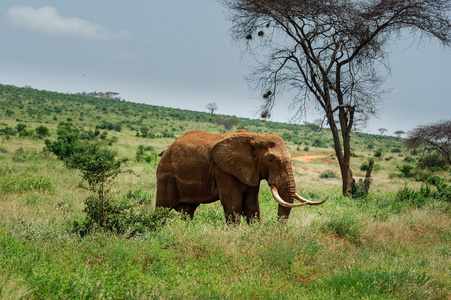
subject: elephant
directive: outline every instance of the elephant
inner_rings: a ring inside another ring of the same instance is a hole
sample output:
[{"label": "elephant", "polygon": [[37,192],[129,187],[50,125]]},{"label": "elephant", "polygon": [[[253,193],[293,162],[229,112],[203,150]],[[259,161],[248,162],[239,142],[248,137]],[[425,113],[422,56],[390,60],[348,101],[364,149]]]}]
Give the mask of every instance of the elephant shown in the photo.
[{"label": "elephant", "polygon": [[[257,219],[262,224],[262,218],[259,205],[258,197],[261,180],[266,180],[270,187],[273,196],[278,204],[278,218],[287,219],[290,214],[291,208],[306,205],[320,205],[326,201],[313,202],[303,198],[297,194],[291,162],[291,157],[281,137],[271,134],[260,134],[245,130],[218,134],[214,134],[202,131],[190,131],[185,133],[173,142],[163,154],[157,168],[156,174],[157,178],[156,207],[160,207],[172,209],[186,213],[192,219],[195,211],[199,205],[213,202],[220,200],[224,210],[227,224],[239,224],[242,215],[249,224]],[[295,198],[301,203],[294,203]]]}]

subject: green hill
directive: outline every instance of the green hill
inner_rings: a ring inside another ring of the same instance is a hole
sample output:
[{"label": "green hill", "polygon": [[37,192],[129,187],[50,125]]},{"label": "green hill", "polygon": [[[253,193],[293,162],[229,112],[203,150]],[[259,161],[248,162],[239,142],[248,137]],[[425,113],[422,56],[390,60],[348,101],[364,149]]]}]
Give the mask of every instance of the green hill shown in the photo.
[{"label": "green hill", "polygon": [[[224,128],[215,124],[214,120],[218,118],[237,118],[236,117],[186,110],[115,100],[86,96],[45,91],[4,85],[0,85],[0,118],[8,125],[13,125],[17,122],[56,125],[62,122],[69,122],[75,125],[86,129],[98,127],[102,129],[115,128],[125,129],[139,132],[142,126],[149,128],[149,133],[153,133],[157,137],[176,137],[190,130],[206,130],[212,132],[222,132]],[[312,130],[311,126],[242,118],[238,118],[238,125],[234,129],[244,128],[259,133],[273,133],[282,136],[286,142],[290,142],[294,144],[324,148],[331,148],[333,144],[329,129],[322,129],[320,133]],[[373,148],[384,147],[397,148],[401,147],[400,139],[388,136],[382,136],[360,133],[355,133],[353,138],[354,144],[368,143]]]}]

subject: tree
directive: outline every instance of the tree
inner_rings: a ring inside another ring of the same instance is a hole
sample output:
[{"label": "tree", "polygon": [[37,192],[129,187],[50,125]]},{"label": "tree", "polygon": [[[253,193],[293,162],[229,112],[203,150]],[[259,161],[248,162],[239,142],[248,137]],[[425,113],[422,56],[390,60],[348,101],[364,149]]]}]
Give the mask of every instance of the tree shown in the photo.
[{"label": "tree", "polygon": [[378,130],[380,134],[381,135],[382,135],[386,132],[389,131],[385,128],[379,128]]},{"label": "tree", "polygon": [[218,118],[218,119],[213,120],[218,126],[220,125],[224,126],[225,130],[225,131],[229,131],[232,127],[237,125],[239,124],[239,120],[235,118],[226,118],[222,119]]},{"label": "tree", "polygon": [[229,18],[232,22],[232,40],[245,43],[244,52],[249,54],[257,60],[258,64],[247,78],[256,88],[260,88],[263,95],[262,116],[269,115],[279,94],[287,90],[294,91],[293,107],[297,108],[297,116],[304,115],[308,106],[313,105],[323,112],[333,135],[336,156],[340,166],[344,196],[353,193],[355,182],[350,166],[351,148],[351,132],[356,126],[364,124],[376,112],[382,92],[380,86],[383,81],[382,70],[389,67],[387,45],[393,36],[410,33],[420,40],[427,38],[436,38],[445,46],[450,46],[451,42],[450,9],[450,0],[391,0],[377,1],[373,0],[359,1],[329,0],[219,0],[230,11]]},{"label": "tree", "polygon": [[210,104],[207,104],[206,108],[212,115],[218,108],[218,107],[216,103],[209,103]]},{"label": "tree", "polygon": [[408,137],[404,141],[407,148],[412,149],[416,149],[423,145],[428,145],[432,149],[436,151],[446,160],[449,165],[451,165],[451,120],[446,121],[442,121],[434,124],[420,126],[413,130],[408,133]]},{"label": "tree", "polygon": [[405,134],[405,132],[401,130],[397,130],[399,131],[395,131],[394,133],[397,137],[401,137],[401,135]]}]

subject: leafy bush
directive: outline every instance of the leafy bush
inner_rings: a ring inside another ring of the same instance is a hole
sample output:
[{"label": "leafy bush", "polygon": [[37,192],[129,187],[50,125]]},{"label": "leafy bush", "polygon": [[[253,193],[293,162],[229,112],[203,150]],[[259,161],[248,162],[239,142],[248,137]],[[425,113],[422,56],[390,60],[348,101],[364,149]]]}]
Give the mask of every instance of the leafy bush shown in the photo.
[{"label": "leafy bush", "polygon": [[158,157],[156,152],[147,153],[144,151],[148,150],[152,150],[153,148],[152,146],[148,147],[144,147],[144,145],[139,145],[136,154],[136,159],[138,162],[143,161],[150,163],[156,164],[157,160],[158,162]]},{"label": "leafy bush", "polygon": [[338,176],[334,171],[330,170],[325,170],[327,171],[323,171],[319,176],[320,178],[325,179],[337,179],[338,177]]},{"label": "leafy bush", "polygon": [[376,150],[374,154],[374,157],[382,157],[383,155],[383,148],[380,148]]},{"label": "leafy bush", "polygon": [[8,136],[14,136],[18,133],[17,132],[14,128],[10,127],[5,127],[4,129],[0,130],[0,134],[2,134]]},{"label": "leafy bush", "polygon": [[402,165],[403,166],[398,167],[399,171],[401,172],[404,177],[408,178],[412,177],[412,173],[411,173],[414,168],[414,166],[406,164]]},{"label": "leafy bush", "polygon": [[418,160],[417,165],[419,168],[426,169],[426,168],[431,169],[444,169],[448,166],[448,162],[439,153],[435,152],[429,155],[425,155]]},{"label": "leafy bush", "polygon": [[41,138],[48,136],[49,136],[49,130],[46,126],[40,125],[42,126],[38,126],[35,130],[38,137]]},{"label": "leafy bush", "polygon": [[[149,209],[147,203],[143,205],[136,201],[134,201],[126,196],[120,199],[110,198],[102,204],[96,196],[90,196],[85,201],[86,206],[84,210],[87,216],[85,219],[80,219],[74,220],[72,228],[73,232],[76,232],[82,236],[93,233],[99,229],[107,230],[119,234],[127,233],[130,237],[148,231],[154,231],[165,225],[167,221],[175,216],[175,212],[171,211],[166,208],[156,208],[154,211]],[[103,220],[103,225],[99,224],[99,220]]]},{"label": "leafy bush", "polygon": [[415,161],[415,159],[410,156],[408,156],[404,158],[404,162],[409,163],[414,163]]},{"label": "leafy bush", "polygon": [[[369,162],[363,162],[360,167],[360,170],[363,171],[367,171],[369,167]],[[379,164],[375,164],[373,167],[372,171],[375,172],[377,172],[381,170],[381,168]]]},{"label": "leafy bush", "polygon": [[398,191],[396,195],[396,199],[399,201],[406,202],[413,205],[417,207],[421,207],[427,202],[427,198],[430,194],[430,187],[428,186],[422,186],[420,190],[416,191],[405,186],[404,188]]}]

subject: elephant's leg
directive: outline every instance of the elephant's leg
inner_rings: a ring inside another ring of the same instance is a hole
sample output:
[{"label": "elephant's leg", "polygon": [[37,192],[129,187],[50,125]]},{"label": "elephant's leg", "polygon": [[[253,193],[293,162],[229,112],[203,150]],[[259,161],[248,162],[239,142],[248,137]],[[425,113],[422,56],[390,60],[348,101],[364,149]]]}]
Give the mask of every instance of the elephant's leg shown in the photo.
[{"label": "elephant's leg", "polygon": [[246,191],[243,198],[243,217],[244,215],[248,224],[258,219],[258,220],[261,225],[262,221],[262,218],[258,200],[259,186],[255,187],[249,187]]},{"label": "elephant's leg", "polygon": [[194,214],[195,210],[196,210],[199,205],[200,204],[193,204],[183,203],[179,203],[175,209],[177,211],[182,212],[188,215],[192,221]]},{"label": "elephant's leg", "polygon": [[235,178],[236,177],[226,175],[221,177],[222,178],[217,178],[217,183],[219,191],[219,197],[224,210],[226,220],[227,224],[234,224],[239,225],[241,217],[243,205],[243,194],[242,183]]},{"label": "elephant's leg", "polygon": [[156,203],[156,207],[164,207],[174,209],[176,209],[178,202],[178,192],[176,181],[174,177],[170,175],[166,175],[158,178],[157,180]]}]

